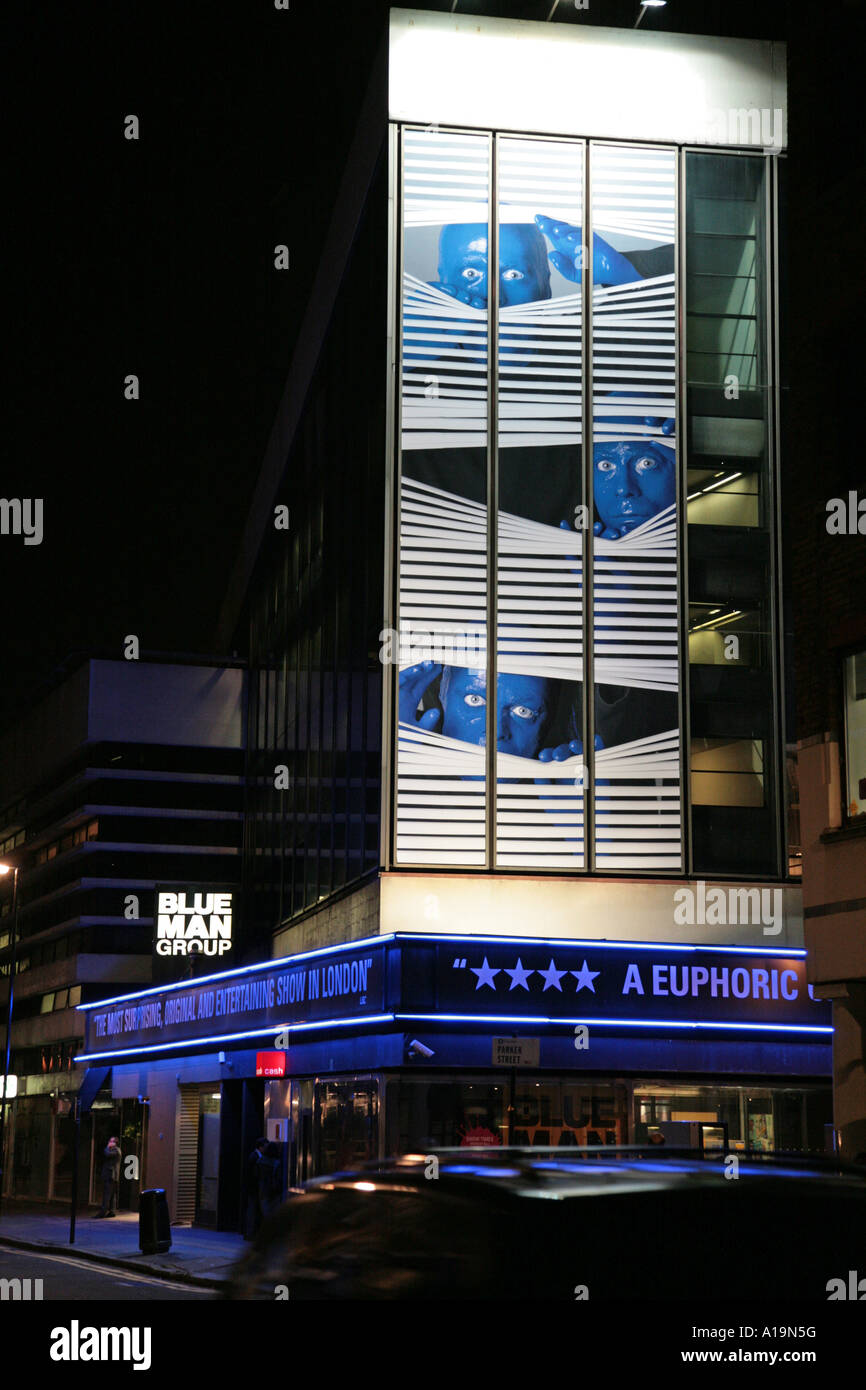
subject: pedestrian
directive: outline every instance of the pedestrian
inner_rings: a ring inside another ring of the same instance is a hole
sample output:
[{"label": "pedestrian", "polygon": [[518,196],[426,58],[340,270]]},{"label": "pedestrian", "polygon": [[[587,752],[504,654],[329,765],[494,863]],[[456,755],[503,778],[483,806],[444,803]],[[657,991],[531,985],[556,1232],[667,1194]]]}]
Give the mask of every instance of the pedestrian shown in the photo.
[{"label": "pedestrian", "polygon": [[121,1161],[122,1157],[117,1137],[111,1137],[104,1151],[101,1175],[103,1186],[103,1194],[101,1210],[97,1214],[97,1218],[115,1217],[117,1213],[117,1195]]},{"label": "pedestrian", "polygon": [[264,1137],[257,1139],[253,1150],[248,1157],[245,1174],[245,1204],[244,1237],[249,1240],[253,1239],[262,1221],[263,1214],[260,1199],[259,1163],[267,1147],[267,1140]]}]

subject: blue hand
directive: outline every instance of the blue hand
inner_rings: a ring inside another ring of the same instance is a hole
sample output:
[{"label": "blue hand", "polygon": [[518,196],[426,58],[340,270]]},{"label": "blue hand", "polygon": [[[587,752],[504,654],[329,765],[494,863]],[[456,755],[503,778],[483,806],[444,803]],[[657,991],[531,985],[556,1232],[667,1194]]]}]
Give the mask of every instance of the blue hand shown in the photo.
[{"label": "blue hand", "polygon": [[[582,229],[566,222],[560,222],[545,215],[537,214],[535,220],[540,230],[555,247],[549,254],[550,263],[571,283],[580,283],[583,269]],[[595,232],[593,238],[593,283],[604,286],[620,285],[639,281],[644,278],[627,259]]]},{"label": "blue hand", "polygon": [[399,721],[431,731],[436,731],[442,717],[442,711],[437,708],[428,709],[418,716],[418,706],[423,696],[443,670],[442,665],[429,660],[407,668],[399,674]]}]

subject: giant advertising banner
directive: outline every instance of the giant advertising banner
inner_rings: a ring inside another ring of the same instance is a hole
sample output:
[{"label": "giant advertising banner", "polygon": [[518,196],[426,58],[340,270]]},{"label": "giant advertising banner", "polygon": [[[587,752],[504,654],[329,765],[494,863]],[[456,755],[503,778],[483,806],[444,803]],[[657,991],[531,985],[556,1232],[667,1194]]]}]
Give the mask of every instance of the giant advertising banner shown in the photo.
[{"label": "giant advertising banner", "polygon": [[[663,870],[681,868],[675,411],[676,291],[675,285],[676,153],[606,144],[589,149],[590,197],[586,198],[587,149],[583,142],[426,129],[403,132],[402,417],[399,600],[400,653],[396,852],[397,864],[578,869],[586,868],[585,796],[592,796],[595,868]],[[488,675],[496,663],[496,786],[487,787]],[[593,699],[586,708],[584,575],[593,574],[591,639]],[[584,364],[582,290],[586,264],[592,267],[591,361]],[[583,458],[586,416],[592,420],[592,469]],[[490,241],[498,247],[495,292],[489,282]],[[583,743],[590,727],[593,747],[591,790]],[[495,795],[495,845],[487,843],[490,797]],[[495,529],[488,514],[491,478],[497,502]]]}]

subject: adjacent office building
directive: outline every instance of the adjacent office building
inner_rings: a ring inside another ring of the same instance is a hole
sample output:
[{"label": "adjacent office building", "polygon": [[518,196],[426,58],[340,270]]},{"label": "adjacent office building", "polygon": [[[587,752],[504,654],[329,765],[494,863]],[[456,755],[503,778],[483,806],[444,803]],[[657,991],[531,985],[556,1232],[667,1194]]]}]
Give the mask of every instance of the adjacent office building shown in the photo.
[{"label": "adjacent office building", "polygon": [[[866,501],[862,460],[850,444],[860,420],[859,363],[854,344],[862,317],[863,295],[849,292],[851,258],[860,248],[851,220],[850,179],[830,181],[820,158],[805,164],[809,179],[791,195],[791,217],[806,222],[809,197],[820,196],[824,233],[838,249],[827,274],[816,279],[807,265],[791,266],[792,289],[799,312],[790,314],[792,376],[789,409],[791,419],[787,517],[796,673],[796,706],[805,934],[813,993],[832,1003],[834,1124],[843,1157],[866,1154],[866,1069],[863,1056],[866,1021],[866,602]],[[828,413],[815,404],[832,397],[837,404]]]},{"label": "adjacent office building", "polygon": [[238,1209],[239,1160],[262,1112],[291,1182],[387,1152],[450,1144],[631,1142],[660,1130],[666,1141],[820,1151],[830,1118],[831,1012],[807,984],[800,883],[789,871],[781,614],[778,266],[786,119],[785,48],[779,44],[392,10],[227,595],[220,643],[249,648],[248,803],[244,847],[246,911],[271,941],[270,961],[86,1007],[88,1065],[111,1068],[114,1095],[162,1094],[160,1130],[193,1147],[192,1087],[222,1099],[218,1205],[227,1222]]},{"label": "adjacent office building", "polygon": [[[14,968],[10,1102],[6,1125],[5,1197],[68,1200],[71,1193],[76,1106],[86,1068],[73,1060],[82,1049],[84,1016],[76,1007],[109,994],[151,984],[167,966],[169,979],[178,978],[188,959],[179,953],[181,930],[168,918],[171,937],[160,945],[155,922],[156,889],[185,891],[192,906],[196,888],[217,884],[237,893],[240,876],[243,806],[244,670],[200,664],[84,659],[0,741],[0,860],[18,868],[18,911],[13,913],[13,875],[0,878],[0,1005],[5,1030],[9,983]],[[83,1201],[98,1199],[102,1151],[110,1134],[118,1135],[123,1153],[143,1159],[147,1149],[149,1105],[146,1088],[119,1099],[91,1085],[83,1096],[79,1144],[79,1192]],[[120,1207],[137,1208],[138,1180],[121,1183]],[[191,964],[214,966],[203,948],[219,950],[219,944],[197,942]]]}]

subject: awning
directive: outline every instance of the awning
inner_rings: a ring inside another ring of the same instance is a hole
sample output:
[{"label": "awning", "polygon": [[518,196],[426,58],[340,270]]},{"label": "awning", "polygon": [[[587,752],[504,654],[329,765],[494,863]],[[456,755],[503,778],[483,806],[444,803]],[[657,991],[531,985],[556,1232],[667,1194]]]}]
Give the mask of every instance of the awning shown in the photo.
[{"label": "awning", "polygon": [[87,1069],[78,1093],[79,1114],[84,1114],[90,1110],[98,1093],[110,1077],[113,1067],[106,1067],[92,1067]]}]

